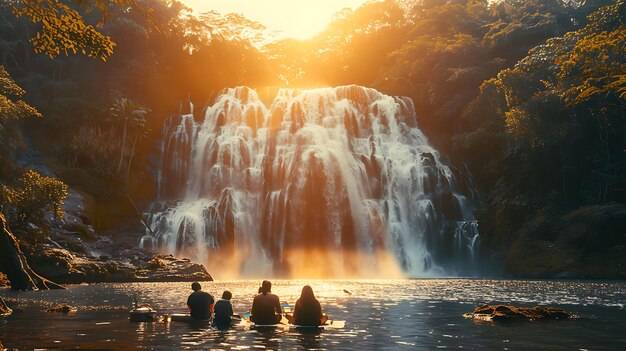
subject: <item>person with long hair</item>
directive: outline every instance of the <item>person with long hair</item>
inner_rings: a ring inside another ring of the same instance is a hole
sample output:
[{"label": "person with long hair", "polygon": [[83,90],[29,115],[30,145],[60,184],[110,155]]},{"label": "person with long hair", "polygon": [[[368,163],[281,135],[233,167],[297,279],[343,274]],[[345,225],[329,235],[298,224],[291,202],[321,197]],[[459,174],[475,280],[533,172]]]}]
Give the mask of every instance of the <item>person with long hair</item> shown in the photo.
[{"label": "person with long hair", "polygon": [[302,290],[300,298],[296,302],[293,315],[287,315],[287,319],[293,324],[304,326],[318,326],[324,324],[328,319],[327,315],[323,314],[321,306],[314,294],[312,287],[308,285],[305,285]]},{"label": "person with long hair", "polygon": [[282,310],[278,296],[271,293],[271,282],[265,280],[262,284],[262,292],[254,297],[251,312],[250,320],[258,325],[270,325],[279,323],[282,318]]}]

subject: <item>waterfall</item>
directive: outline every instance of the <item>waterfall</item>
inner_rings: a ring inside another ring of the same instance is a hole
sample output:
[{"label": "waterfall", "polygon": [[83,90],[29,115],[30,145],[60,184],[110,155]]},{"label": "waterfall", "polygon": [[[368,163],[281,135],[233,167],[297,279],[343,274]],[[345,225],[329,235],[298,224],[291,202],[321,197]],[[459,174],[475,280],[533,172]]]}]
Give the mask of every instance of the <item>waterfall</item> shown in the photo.
[{"label": "waterfall", "polygon": [[268,109],[254,90],[246,87],[229,88],[222,91],[206,112],[202,121],[195,121],[193,114],[168,117],[163,128],[158,198],[145,216],[151,230],[141,239],[141,246],[188,257],[208,264],[213,275],[223,276],[349,277],[440,276],[473,275],[478,233],[470,202],[459,192],[452,169],[444,164],[418,127],[413,104],[409,98],[387,96],[373,89],[353,85],[311,90],[280,89]]}]

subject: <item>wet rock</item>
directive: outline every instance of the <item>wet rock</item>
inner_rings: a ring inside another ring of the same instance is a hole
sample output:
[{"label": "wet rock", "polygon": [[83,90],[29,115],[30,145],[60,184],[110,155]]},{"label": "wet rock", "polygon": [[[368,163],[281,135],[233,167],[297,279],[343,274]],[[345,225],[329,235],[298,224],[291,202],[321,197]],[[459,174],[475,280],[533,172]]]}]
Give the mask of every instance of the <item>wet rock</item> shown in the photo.
[{"label": "wet rock", "polygon": [[90,228],[88,229],[93,231],[92,223],[95,223],[96,213],[96,203],[93,197],[85,193],[74,188],[70,188],[66,199],[63,204],[64,217],[61,220],[64,225],[78,224],[82,224]]},{"label": "wet rock", "polygon": [[[0,317],[9,315],[13,312],[12,311],[5,303],[4,300],[0,297]],[[2,349],[0,343],[0,350]]]},{"label": "wet rock", "polygon": [[31,264],[36,270],[40,274],[44,276],[58,276],[73,270],[73,265],[72,263],[75,257],[71,252],[65,249],[55,247],[51,245],[44,245],[31,256],[30,260]]},{"label": "wet rock", "polygon": [[65,249],[61,249],[45,244],[31,259],[33,265],[37,267],[37,271],[56,281],[67,284],[94,283],[100,282],[171,281],[209,281],[213,279],[203,265],[192,262],[185,258],[177,258],[171,255],[155,255],[143,249],[126,247],[119,244],[112,255],[93,255],[89,256],[75,254]]},{"label": "wet rock", "polygon": [[549,307],[536,306],[534,307],[519,307],[503,305],[482,305],[477,307],[470,313],[463,314],[465,318],[469,318],[481,321],[502,321],[525,320],[531,321],[536,320],[546,319],[553,320],[566,319],[576,317],[572,313],[561,309]]},{"label": "wet rock", "polygon": [[61,305],[63,306],[59,306],[47,309],[46,312],[55,313],[60,313],[67,314],[71,312],[75,312],[78,310],[74,307],[66,305]]},{"label": "wet rock", "polygon": [[192,262],[187,258],[180,259],[170,255],[160,255],[152,257],[144,266],[143,275],[144,276],[138,277],[138,280],[145,281],[212,281],[213,279],[204,266],[200,264]]}]

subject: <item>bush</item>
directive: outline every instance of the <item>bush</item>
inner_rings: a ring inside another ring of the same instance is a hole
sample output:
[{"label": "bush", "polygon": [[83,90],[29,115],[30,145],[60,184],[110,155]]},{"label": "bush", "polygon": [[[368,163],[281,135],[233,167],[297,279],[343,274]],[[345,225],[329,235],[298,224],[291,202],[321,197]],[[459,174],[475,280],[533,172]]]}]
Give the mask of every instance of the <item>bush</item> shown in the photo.
[{"label": "bush", "polygon": [[66,184],[59,180],[44,176],[32,170],[28,170],[18,179],[15,186],[4,190],[8,202],[13,209],[14,219],[18,224],[25,224],[31,222],[41,223],[46,211],[50,211],[55,217],[59,218],[63,216],[62,205],[68,193],[68,188]]}]

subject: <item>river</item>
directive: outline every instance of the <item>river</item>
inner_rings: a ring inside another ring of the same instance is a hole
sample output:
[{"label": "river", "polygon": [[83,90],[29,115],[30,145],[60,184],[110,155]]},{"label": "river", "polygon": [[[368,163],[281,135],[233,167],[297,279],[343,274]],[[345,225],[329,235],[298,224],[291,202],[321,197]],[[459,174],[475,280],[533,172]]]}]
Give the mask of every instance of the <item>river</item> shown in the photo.
[{"label": "river", "polygon": [[[0,339],[6,348],[33,349],[70,349],[157,350],[190,349],[216,350],[257,349],[264,350],[287,349],[336,350],[363,349],[395,350],[400,349],[486,349],[509,350],[529,349],[570,350],[620,350],[626,343],[626,281],[559,281],[445,279],[417,279],[411,280],[274,280],[273,290],[283,301],[293,305],[304,283],[312,286],[325,311],[335,320],[346,320],[346,328],[310,333],[281,330],[261,331],[237,328],[225,331],[180,322],[130,323],[127,313],[134,298],[157,309],[160,314],[186,312],[185,299],[191,291],[188,283],[139,283],[74,285],[65,290],[14,293],[8,290],[0,290],[0,294],[15,311],[10,317],[0,318]],[[577,313],[579,318],[569,320],[502,323],[476,323],[461,316],[480,303],[504,303],[524,306],[543,305],[557,306]],[[203,289],[218,297],[226,288],[233,293],[233,305],[236,313],[246,313],[261,280],[233,280],[203,283]],[[63,304],[75,306],[78,311],[67,314],[44,312],[47,308]]]}]

